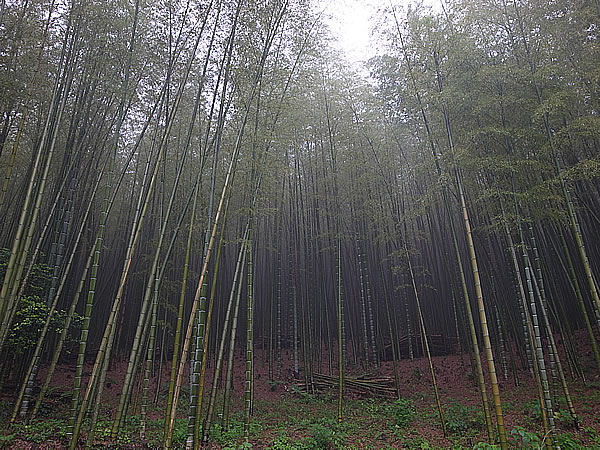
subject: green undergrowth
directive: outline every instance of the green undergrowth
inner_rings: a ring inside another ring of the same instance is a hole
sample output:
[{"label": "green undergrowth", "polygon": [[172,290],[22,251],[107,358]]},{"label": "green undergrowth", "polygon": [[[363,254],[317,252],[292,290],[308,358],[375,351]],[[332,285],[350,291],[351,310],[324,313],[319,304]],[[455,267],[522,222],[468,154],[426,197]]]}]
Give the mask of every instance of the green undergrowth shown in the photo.
[{"label": "green undergrowth", "polygon": [[[257,399],[251,420],[249,442],[244,440],[243,406],[241,401],[234,400],[229,429],[222,428],[221,417],[218,413],[209,433],[209,448],[237,449],[242,448],[297,449],[302,450],[327,449],[393,449],[397,448],[424,449],[450,448],[455,449],[496,449],[500,447],[485,442],[485,420],[480,407],[465,405],[455,399],[446,399],[444,410],[448,436],[445,442],[432,436],[441,436],[438,413],[433,397],[415,393],[408,398],[396,399],[347,399],[343,405],[343,420],[338,423],[336,395],[286,395],[274,400]],[[162,442],[163,420],[147,420],[145,439],[140,439],[140,415],[131,415],[126,418],[117,439],[112,438],[110,431],[113,421],[103,410],[95,431],[95,448],[136,448],[141,444],[148,448],[160,448]],[[4,429],[0,436],[0,448],[11,447],[23,440],[36,445],[51,442],[63,445],[67,440],[67,420],[56,419],[49,410],[45,417],[26,423],[18,423]],[[600,448],[600,434],[597,420],[585,422],[583,430],[577,433],[571,429],[570,417],[567,410],[559,410],[555,416],[559,431],[555,436],[555,442],[563,449]],[[508,430],[509,448],[540,449],[545,443],[535,416],[535,401],[515,405],[516,410],[533,412],[529,417],[522,416],[519,423]],[[187,436],[187,418],[178,418],[174,426],[173,449],[185,448]],[[0,405],[0,425],[7,423],[10,405],[4,402]],[[150,406],[154,416],[160,417],[163,408]],[[214,411],[220,411],[220,398]],[[68,414],[63,408],[59,414]]]},{"label": "green undergrowth", "polygon": [[[241,419],[236,417],[231,419],[227,431],[223,427],[221,423],[213,423],[209,432],[209,441],[225,448],[237,448],[244,443],[244,423]],[[249,428],[249,437],[252,441],[262,434],[263,426],[255,421],[251,421]]]},{"label": "green undergrowth", "polygon": [[15,423],[10,428],[10,433],[0,438],[0,442],[10,443],[20,439],[37,444],[40,444],[52,441],[62,441],[66,439],[67,424],[65,420],[57,419],[47,419],[39,421],[34,421],[30,423]]}]

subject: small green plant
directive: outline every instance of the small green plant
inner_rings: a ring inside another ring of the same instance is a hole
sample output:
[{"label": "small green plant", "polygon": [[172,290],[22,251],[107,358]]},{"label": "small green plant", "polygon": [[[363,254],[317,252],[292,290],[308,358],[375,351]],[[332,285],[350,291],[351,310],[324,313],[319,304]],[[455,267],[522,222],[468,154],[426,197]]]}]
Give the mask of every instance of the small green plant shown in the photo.
[{"label": "small green plant", "polygon": [[403,439],[403,444],[406,448],[413,449],[429,450],[434,448],[426,439],[420,436],[407,438]]},{"label": "small green plant", "polygon": [[589,434],[589,436],[592,441],[600,446],[600,435],[594,428],[590,427],[586,427],[585,426],[584,431]]},{"label": "small green plant", "polygon": [[466,406],[459,403],[453,403],[445,410],[446,427],[449,432],[455,434],[463,434],[471,430],[476,430],[481,428],[484,422],[483,412],[479,408],[471,406]]},{"label": "small green plant", "polygon": [[287,434],[284,430],[277,438],[275,438],[272,444],[271,449],[274,450],[292,450],[298,448],[291,443]]},{"label": "small green plant", "polygon": [[14,433],[6,435],[0,435],[0,447],[4,447],[4,445],[7,445],[13,442],[16,438],[16,434]]},{"label": "small green plant", "polygon": [[362,402],[361,409],[364,409],[370,417],[375,417],[389,414],[389,407],[390,403],[388,402],[376,401],[372,398],[368,398]]},{"label": "small green plant", "polygon": [[95,434],[95,438],[99,440],[106,440],[111,438],[111,432],[112,430],[110,422],[99,422],[96,426]]},{"label": "small green plant", "polygon": [[559,421],[559,422],[565,426],[570,427],[574,427],[576,423],[576,419],[571,415],[570,411],[563,409],[562,409],[555,412],[554,415],[555,420]]},{"label": "small green plant", "polygon": [[555,436],[554,439],[554,443],[559,446],[560,446],[561,450],[577,450],[585,448],[581,443],[575,440],[573,436],[567,433],[563,433]]},{"label": "small green plant", "polygon": [[541,449],[542,443],[538,435],[535,433],[528,431],[522,427],[517,426],[509,432],[514,441],[513,443],[512,443],[514,447],[528,449]]},{"label": "small green plant", "polygon": [[27,424],[16,424],[14,430],[14,437],[19,437],[23,439],[34,443],[39,444],[52,440],[60,440],[65,439],[67,427],[65,420],[55,419],[46,419],[46,420],[34,422]]},{"label": "small green plant", "polygon": [[[35,346],[44,326],[50,310],[47,304],[39,296],[31,296],[22,298],[15,316],[13,325],[8,335],[7,343],[9,348],[17,354],[22,354]],[[75,336],[76,330],[81,328],[83,320],[81,316],[75,313],[70,323],[65,350],[68,354],[76,341]],[[64,310],[54,311],[50,323],[50,327],[57,333],[61,333],[64,327],[66,319],[66,313]]]},{"label": "small green plant", "polygon": [[542,418],[542,414],[540,402],[537,400],[531,400],[523,404],[524,412],[528,417],[536,422],[540,422]]},{"label": "small green plant", "polygon": [[[221,424],[217,423],[213,423],[209,432],[209,437],[211,441],[225,447],[231,447],[236,448],[240,445],[244,435],[244,424],[242,421],[231,418],[228,429],[224,430]],[[249,429],[250,436],[257,436],[262,429],[261,425],[251,422]]]},{"label": "small green plant", "polygon": [[500,445],[491,444],[484,442],[479,442],[473,446],[473,450],[491,450],[500,449]]},{"label": "small green plant", "polygon": [[182,447],[185,445],[187,438],[187,419],[176,419],[173,432],[172,439],[173,447],[178,448]]},{"label": "small green plant", "polygon": [[243,437],[243,429],[240,428],[237,423],[232,425],[228,430],[223,429],[222,425],[218,423],[213,423],[210,429],[209,434],[210,440],[222,446],[230,446]]},{"label": "small green plant", "polygon": [[[49,290],[52,276],[52,268],[46,264],[40,263],[32,265],[32,270],[28,280],[27,284],[23,293],[25,297],[35,296],[44,297]],[[6,248],[0,248],[0,279],[1,281],[4,277],[10,256],[10,250]]]},{"label": "small green plant", "polygon": [[103,420],[96,423],[95,439],[101,441],[116,441],[117,444],[126,445],[133,443],[137,439],[139,431],[138,427],[135,425],[139,425],[139,416],[130,416],[124,419],[123,426],[115,439],[113,438],[112,429],[113,422],[110,420]]},{"label": "small green plant", "polygon": [[419,368],[418,367],[413,369],[412,374],[413,378],[420,380],[424,375],[423,371]]},{"label": "small green plant", "polygon": [[312,394],[301,389],[298,385],[293,384],[289,386],[290,392],[294,393],[302,402],[310,404],[315,403],[322,403],[326,402],[329,398],[327,396],[319,395]]},{"label": "small green plant", "polygon": [[333,426],[327,426],[319,423],[314,425],[311,430],[312,435],[305,441],[309,449],[315,449],[343,448],[344,447],[347,434],[339,429],[339,427]]},{"label": "small green plant", "polygon": [[414,418],[416,413],[416,409],[413,401],[409,399],[397,399],[393,404],[391,408],[391,412],[393,416],[394,421],[394,425],[400,428],[405,428],[412,422]]},{"label": "small green plant", "polygon": [[268,383],[270,387],[271,391],[275,391],[279,388],[278,387],[285,384],[285,382],[280,380],[269,380]]}]

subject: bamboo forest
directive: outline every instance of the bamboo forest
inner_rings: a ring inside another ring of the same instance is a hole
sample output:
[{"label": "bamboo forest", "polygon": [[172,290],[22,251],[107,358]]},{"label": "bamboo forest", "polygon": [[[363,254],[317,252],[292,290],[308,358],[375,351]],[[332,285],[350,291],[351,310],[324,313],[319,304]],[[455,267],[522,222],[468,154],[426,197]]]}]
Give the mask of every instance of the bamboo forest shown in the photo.
[{"label": "bamboo forest", "polygon": [[[600,0],[0,0],[0,447],[10,449],[158,448],[357,449],[600,449]],[[361,61],[351,61],[339,44],[330,7],[334,2],[351,16],[359,5],[371,4],[368,52]]]}]

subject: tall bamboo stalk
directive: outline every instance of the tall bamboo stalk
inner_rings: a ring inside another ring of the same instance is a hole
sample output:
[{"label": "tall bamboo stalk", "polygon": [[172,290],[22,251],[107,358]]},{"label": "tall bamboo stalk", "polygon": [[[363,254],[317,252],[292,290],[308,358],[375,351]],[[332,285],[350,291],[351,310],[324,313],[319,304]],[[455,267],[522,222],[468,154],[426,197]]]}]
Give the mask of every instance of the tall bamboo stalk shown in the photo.
[{"label": "tall bamboo stalk", "polygon": [[481,360],[480,349],[474,321],[466,279],[455,228],[454,221],[450,218],[451,231],[453,243],[458,265],[461,284],[470,334],[473,353],[477,375],[479,389],[482,400],[482,405],[486,422],[486,427],[489,441],[493,443],[494,439],[493,425],[490,414],[488,398]]},{"label": "tall bamboo stalk", "polygon": [[239,286],[243,269],[243,259],[245,256],[246,246],[248,241],[246,232],[243,237],[238,256],[228,303],[225,316],[216,360],[215,373],[207,410],[207,415],[204,427],[203,442],[207,442],[214,412],[219,375],[223,365],[223,360],[228,334],[227,330],[230,329],[231,317],[235,302],[236,294],[239,290]]},{"label": "tall bamboo stalk", "polygon": [[555,430],[553,407],[550,393],[545,361],[543,351],[537,308],[534,295],[530,263],[528,254],[525,245],[523,233],[520,222],[519,225],[519,233],[521,241],[523,262],[530,303],[530,310],[534,333],[536,358],[542,396],[540,399],[544,413],[543,419],[545,434],[547,438],[547,447],[552,448],[553,437]]},{"label": "tall bamboo stalk", "polygon": [[406,232],[405,230],[404,243],[404,248],[407,260],[409,274],[417,307],[417,311],[420,327],[422,334],[422,342],[428,362],[434,391],[435,398],[442,429],[444,436],[447,436],[446,422],[439,392],[435,371],[432,360],[427,332],[423,316],[419,293],[417,287],[411,259],[406,240]]},{"label": "tall bamboo stalk", "polygon": [[360,296],[360,305],[361,323],[363,343],[363,349],[366,367],[368,370],[369,366],[369,342],[367,330],[367,323],[366,302],[365,298],[366,294],[366,289],[363,277],[363,264],[358,234],[357,232],[356,240],[357,256],[359,276]]},{"label": "tall bamboo stalk", "polygon": [[344,377],[344,362],[343,339],[343,307],[342,284],[342,268],[341,245],[341,240],[338,236],[337,267],[337,329],[338,351],[338,390],[337,413],[337,419],[340,424],[343,420],[343,399]]},{"label": "tall bamboo stalk", "polygon": [[[242,289],[242,283],[240,282],[237,287],[237,292],[233,315],[232,325],[229,342],[229,346],[226,379],[225,390],[223,402],[223,428],[226,432],[229,428],[229,416],[231,395],[234,364],[235,342],[239,315],[239,311]],[[245,245],[243,245],[244,250],[241,265],[241,270],[240,277],[242,276],[247,256],[247,250]]]},{"label": "tall bamboo stalk", "polygon": [[[172,409],[174,408],[173,399],[175,378],[180,351],[181,330],[183,322],[185,301],[192,247],[192,239],[195,225],[197,206],[200,188],[200,177],[198,176],[194,193],[194,197],[187,239],[186,249],[183,272],[179,298],[178,308],[173,348],[173,355],[171,363],[171,368],[169,386],[167,397],[167,403],[165,413],[165,417],[170,417]],[[165,419],[163,433],[163,446],[168,449],[170,445],[168,430],[168,422]]]},{"label": "tall bamboo stalk", "polygon": [[[117,316],[120,310],[126,282],[141,233],[142,226],[145,220],[148,207],[160,164],[161,154],[166,146],[161,143],[156,161],[145,194],[142,189],[138,202],[134,221],[131,231],[118,287],[102,339],[90,377],[89,382],[78,412],[73,429],[73,433],[70,445],[71,450],[75,448],[84,416],[91,401],[94,387],[99,380],[104,377],[110,357],[115,333]],[[102,384],[98,384],[98,390],[95,395],[101,394],[103,388]],[[173,120],[168,121],[172,127]],[[165,132],[163,136],[169,134]],[[97,400],[96,405],[100,404]]]},{"label": "tall bamboo stalk", "polygon": [[252,232],[252,218],[250,218],[248,231],[247,248],[247,262],[248,266],[247,271],[248,280],[247,317],[246,357],[245,372],[244,409],[244,438],[248,443],[250,426],[250,419],[252,407],[253,373],[254,356],[253,352],[254,340],[253,330],[254,326],[254,278]]},{"label": "tall bamboo stalk", "polygon": [[[538,250],[533,229],[530,224],[529,230],[531,237],[531,241],[534,258],[534,264],[537,274],[537,285],[540,302],[540,308],[547,333],[547,338],[549,342],[549,349],[551,353],[551,363],[554,363],[555,369],[552,376],[560,380],[561,387],[564,394],[567,406],[575,424],[576,428],[579,428],[579,422],[570,393],[565,376],[552,329],[549,318],[548,310],[549,306],[547,301],[541,264]],[[560,406],[559,400],[555,399],[555,406],[558,410]],[[559,381],[553,381],[556,383]]]},{"label": "tall bamboo stalk", "polygon": [[[472,237],[470,221],[463,192],[462,181],[458,170],[455,171],[455,177],[459,195],[459,200],[467,237],[467,242],[469,250],[481,325],[488,366],[488,370],[492,387],[492,394],[495,408],[496,422],[500,441],[500,445],[503,450],[508,448],[499,390],[491,345],[483,296],[474,244]],[[440,169],[432,133],[422,100],[419,92],[405,45],[399,22],[394,10],[392,10],[396,26],[397,33],[400,41],[404,59],[407,65],[409,75],[415,96],[417,100],[429,142],[439,174]],[[442,112],[449,149],[454,158],[454,146],[448,110],[443,103]],[[441,76],[437,59],[436,60],[436,80],[440,94],[442,91]]]},{"label": "tall bamboo stalk", "polygon": [[[551,127],[547,110],[544,110],[543,116],[544,130],[549,143],[553,160],[560,183],[563,195],[566,202],[568,215],[572,231],[574,235],[588,284],[589,291],[595,308],[596,314],[600,314],[600,297],[594,275],[590,264],[577,215],[573,204],[572,197],[565,179],[554,140],[554,134]],[[536,76],[536,68],[529,43],[525,36],[524,26],[517,0],[513,2],[514,8],[516,15],[519,28],[523,38],[522,41],[526,53],[533,84],[539,105],[543,105],[543,100],[542,89]]]},{"label": "tall bamboo stalk", "polygon": [[488,365],[488,371],[491,383],[492,391],[492,396],[495,410],[496,422],[500,443],[502,450],[508,449],[508,447],[499,389],[490,338],[484,301],[479,272],[469,217],[459,174],[456,174],[459,192],[459,196],[462,209],[465,228],[475,286],[476,297],[478,306],[484,346]]}]

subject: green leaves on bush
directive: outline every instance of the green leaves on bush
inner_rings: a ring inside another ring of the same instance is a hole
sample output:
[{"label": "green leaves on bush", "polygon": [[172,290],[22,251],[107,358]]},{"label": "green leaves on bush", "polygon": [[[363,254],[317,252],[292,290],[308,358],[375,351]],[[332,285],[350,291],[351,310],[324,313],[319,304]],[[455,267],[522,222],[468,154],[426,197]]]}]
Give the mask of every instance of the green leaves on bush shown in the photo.
[{"label": "green leaves on bush", "polygon": [[485,422],[483,413],[479,407],[470,406],[466,406],[459,403],[452,403],[445,411],[445,417],[447,430],[451,433],[456,434],[462,434],[470,430],[476,430],[481,429]]},{"label": "green leaves on bush", "polygon": [[401,428],[407,427],[413,420],[415,416],[416,412],[416,408],[413,401],[409,399],[398,399],[393,403],[392,410],[393,417],[395,425]]},{"label": "green leaves on bush", "polygon": [[[39,296],[21,298],[12,327],[9,333],[7,342],[10,348],[19,355],[35,346],[42,330],[49,313],[49,307]],[[51,319],[50,325],[51,329],[57,333],[62,332],[66,319],[66,312],[62,310],[60,311],[55,311]],[[82,317],[75,313],[69,328],[72,335],[74,330],[81,328],[82,321]],[[66,343],[69,344],[69,336]]]},{"label": "green leaves on bush", "polygon": [[558,446],[560,446],[561,450],[577,450],[585,448],[581,443],[575,440],[573,436],[567,433],[563,433],[555,436],[554,439],[554,443]]},{"label": "green leaves on bush", "polygon": [[306,441],[308,448],[313,449],[344,448],[345,441],[347,434],[340,430],[335,426],[327,426],[319,423],[312,426],[311,435]]},{"label": "green leaves on bush", "polygon": [[[34,296],[44,297],[47,293],[49,289],[52,275],[52,269],[47,264],[34,264],[25,289],[23,294],[27,297]],[[6,248],[0,248],[0,283],[4,278],[4,277],[10,256],[10,250]]]},{"label": "green leaves on bush", "polygon": [[[209,434],[210,441],[226,447],[233,446],[235,449],[244,436],[244,424],[242,421],[232,418],[229,423],[229,427],[226,431],[220,423],[213,423],[210,429]],[[251,421],[249,431],[250,436],[258,436],[262,430],[262,426],[259,424]]]},{"label": "green leaves on bush", "polygon": [[515,440],[514,444],[520,448],[531,449],[540,449],[542,444],[539,436],[535,433],[528,431],[522,427],[516,426],[510,433],[511,437]]}]

